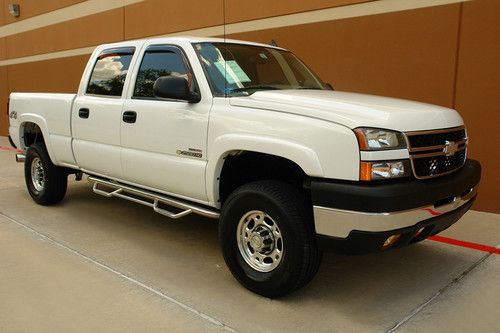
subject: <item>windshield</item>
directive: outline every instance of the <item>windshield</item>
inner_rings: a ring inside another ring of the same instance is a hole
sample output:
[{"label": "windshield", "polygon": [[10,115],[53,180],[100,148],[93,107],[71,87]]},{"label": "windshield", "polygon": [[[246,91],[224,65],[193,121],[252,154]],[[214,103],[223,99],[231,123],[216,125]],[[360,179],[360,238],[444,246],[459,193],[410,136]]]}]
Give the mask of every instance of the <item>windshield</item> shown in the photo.
[{"label": "windshield", "polygon": [[249,95],[257,91],[266,90],[297,89],[328,89],[317,76],[316,76],[291,52],[280,50],[274,48],[240,44],[203,42],[193,44],[206,74],[214,96],[242,96]]}]

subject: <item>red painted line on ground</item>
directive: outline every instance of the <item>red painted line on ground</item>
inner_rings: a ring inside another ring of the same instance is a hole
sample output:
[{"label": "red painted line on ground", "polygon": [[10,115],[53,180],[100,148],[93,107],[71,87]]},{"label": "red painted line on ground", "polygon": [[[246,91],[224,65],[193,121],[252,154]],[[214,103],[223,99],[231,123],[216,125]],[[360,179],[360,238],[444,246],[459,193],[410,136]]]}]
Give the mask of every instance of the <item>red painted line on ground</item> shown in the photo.
[{"label": "red painted line on ground", "polygon": [[500,254],[500,249],[494,247],[488,246],[481,244],[464,241],[454,239],[440,236],[432,236],[427,239],[439,242],[445,243],[462,247],[490,253],[495,254]]},{"label": "red painted line on ground", "polygon": [[431,215],[436,216],[442,215],[442,213],[435,211],[430,208],[424,208],[422,209],[430,213]]},{"label": "red painted line on ground", "polygon": [[[500,249],[494,247],[488,246],[481,244],[463,241],[445,237],[439,236],[432,236],[428,238],[430,240],[444,243],[472,249],[490,253],[495,254],[500,254]],[[0,146],[0,150],[4,150],[19,153],[23,153],[23,151],[15,148],[4,146]],[[426,210],[432,215],[437,216],[442,214],[431,209],[427,208]]]},{"label": "red painted line on ground", "polygon": [[4,150],[18,153],[22,153],[24,151],[10,147],[4,146],[0,146],[0,150]]}]

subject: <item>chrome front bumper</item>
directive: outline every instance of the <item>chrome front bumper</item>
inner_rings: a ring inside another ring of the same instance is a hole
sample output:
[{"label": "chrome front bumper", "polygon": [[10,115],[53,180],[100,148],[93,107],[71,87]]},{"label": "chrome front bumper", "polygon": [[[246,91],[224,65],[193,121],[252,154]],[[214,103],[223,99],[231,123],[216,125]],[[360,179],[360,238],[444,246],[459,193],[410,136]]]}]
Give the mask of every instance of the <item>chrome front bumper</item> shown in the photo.
[{"label": "chrome front bumper", "polygon": [[477,194],[476,187],[469,189],[469,192],[461,196],[453,197],[448,203],[438,206],[431,205],[424,207],[391,212],[377,213],[353,211],[317,206],[313,206],[315,225],[317,234],[331,237],[342,238],[348,237],[351,231],[382,232],[413,226],[422,221],[430,219],[458,209],[474,198]]}]

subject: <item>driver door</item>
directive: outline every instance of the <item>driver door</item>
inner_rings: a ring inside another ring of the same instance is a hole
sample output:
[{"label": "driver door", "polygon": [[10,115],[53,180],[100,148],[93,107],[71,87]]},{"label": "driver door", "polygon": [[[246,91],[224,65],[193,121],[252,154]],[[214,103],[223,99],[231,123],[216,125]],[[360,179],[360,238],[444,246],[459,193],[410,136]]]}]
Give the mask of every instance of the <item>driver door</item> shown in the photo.
[{"label": "driver door", "polygon": [[180,100],[158,99],[153,94],[153,84],[158,77],[172,75],[186,77],[192,89],[198,89],[192,69],[182,49],[174,45],[149,45],[143,52],[142,58],[124,105],[121,126],[122,166],[124,180],[137,185],[165,193],[201,201],[207,201],[205,186],[205,168],[207,163],[206,152],[208,122],[211,100],[203,96],[199,103],[190,103]]}]

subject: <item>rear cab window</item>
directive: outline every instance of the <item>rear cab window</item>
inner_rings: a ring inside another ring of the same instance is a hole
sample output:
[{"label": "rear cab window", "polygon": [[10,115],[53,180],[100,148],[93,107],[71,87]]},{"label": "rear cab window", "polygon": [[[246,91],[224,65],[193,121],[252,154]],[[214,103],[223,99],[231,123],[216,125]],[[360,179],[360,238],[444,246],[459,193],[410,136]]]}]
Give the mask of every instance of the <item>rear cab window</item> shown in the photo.
[{"label": "rear cab window", "polygon": [[97,59],[91,74],[85,94],[94,95],[116,97],[121,97],[125,81],[132,58],[135,51],[135,47],[124,47],[105,50],[101,52]]}]

